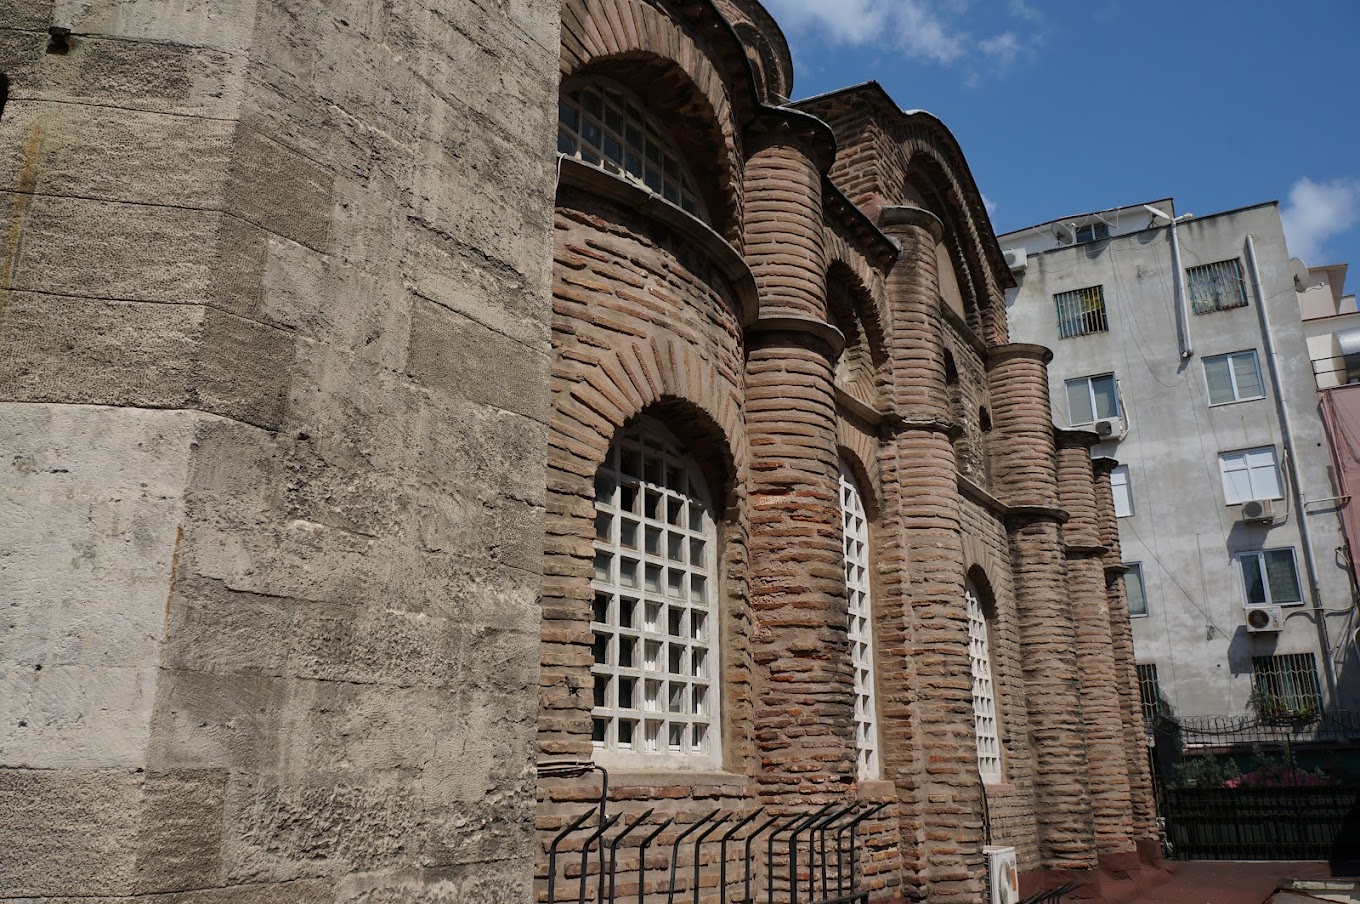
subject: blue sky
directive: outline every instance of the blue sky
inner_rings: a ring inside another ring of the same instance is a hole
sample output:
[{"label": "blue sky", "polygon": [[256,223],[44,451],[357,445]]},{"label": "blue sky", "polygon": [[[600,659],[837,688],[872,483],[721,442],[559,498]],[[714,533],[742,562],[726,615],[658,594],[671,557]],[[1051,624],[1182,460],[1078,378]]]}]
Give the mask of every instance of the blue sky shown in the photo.
[{"label": "blue sky", "polygon": [[1000,233],[1069,214],[1174,196],[1179,211],[1207,214],[1270,200],[1281,201],[1291,252],[1311,264],[1349,262],[1348,293],[1360,283],[1360,0],[1178,0],[1043,2],[1039,0],[764,0],[790,40],[795,63],[795,99],[875,78],[905,108],[924,108],[942,119],[958,137]]}]

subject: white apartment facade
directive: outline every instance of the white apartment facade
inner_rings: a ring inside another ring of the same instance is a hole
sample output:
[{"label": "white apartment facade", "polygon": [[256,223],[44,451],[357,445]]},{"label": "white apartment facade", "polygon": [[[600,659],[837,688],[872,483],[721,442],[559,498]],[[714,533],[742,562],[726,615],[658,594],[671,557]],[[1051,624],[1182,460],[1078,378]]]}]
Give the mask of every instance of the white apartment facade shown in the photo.
[{"label": "white apartment facade", "polygon": [[1140,678],[1182,717],[1260,712],[1305,718],[1322,709],[1360,709],[1360,678],[1351,637],[1355,598],[1308,349],[1300,319],[1299,290],[1307,290],[1307,270],[1289,256],[1275,202],[1207,216],[1176,215],[1172,199],[1060,219],[999,236],[1019,285],[1008,298],[1012,340],[1042,344],[1054,350],[1050,386],[1055,422],[1108,436],[1092,452],[1121,462],[1113,477]]}]

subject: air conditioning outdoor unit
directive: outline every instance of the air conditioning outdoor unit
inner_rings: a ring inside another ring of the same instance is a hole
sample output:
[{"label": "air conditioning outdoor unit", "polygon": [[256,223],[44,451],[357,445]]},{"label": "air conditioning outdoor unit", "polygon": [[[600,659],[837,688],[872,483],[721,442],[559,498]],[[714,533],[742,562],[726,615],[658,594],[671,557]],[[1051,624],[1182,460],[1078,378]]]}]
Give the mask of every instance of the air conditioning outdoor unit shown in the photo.
[{"label": "air conditioning outdoor unit", "polygon": [[1008,249],[1004,251],[1004,257],[1007,267],[1014,272],[1021,272],[1025,270],[1027,266],[1027,253],[1025,249],[1021,248],[1015,249]]},{"label": "air conditioning outdoor unit", "polygon": [[1122,418],[1107,418],[1095,421],[1094,425],[1094,429],[1097,434],[1104,439],[1123,439],[1126,433]]},{"label": "air conditioning outdoor unit", "polygon": [[1275,517],[1273,500],[1251,500],[1243,503],[1241,511],[1241,520],[1245,522],[1272,522]]},{"label": "air conditioning outdoor unit", "polygon": [[1262,606],[1248,609],[1246,613],[1246,623],[1248,631],[1252,633],[1270,632],[1277,633],[1283,630],[1283,617],[1281,607],[1277,606]]},{"label": "air conditioning outdoor unit", "polygon": [[1016,853],[1013,846],[985,846],[984,851],[988,874],[990,894],[990,904],[1016,904],[1020,901]]}]

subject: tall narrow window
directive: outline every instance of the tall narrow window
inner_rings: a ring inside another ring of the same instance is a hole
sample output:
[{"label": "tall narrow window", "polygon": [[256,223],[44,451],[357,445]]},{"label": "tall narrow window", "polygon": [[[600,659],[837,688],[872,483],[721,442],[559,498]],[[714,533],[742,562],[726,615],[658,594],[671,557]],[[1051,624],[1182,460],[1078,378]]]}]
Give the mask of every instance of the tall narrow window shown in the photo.
[{"label": "tall narrow window", "polygon": [[1246,306],[1248,302],[1241,261],[1233,259],[1189,268],[1186,272],[1186,277],[1193,310],[1197,315]]},{"label": "tall narrow window", "polygon": [[1111,487],[1116,517],[1132,517],[1135,512],[1129,469],[1127,465],[1119,465],[1111,471]]},{"label": "tall narrow window", "polygon": [[1102,286],[1095,286],[1053,295],[1060,339],[1064,339],[1076,337],[1098,332],[1105,332],[1109,329]]},{"label": "tall narrow window", "polygon": [[988,621],[982,603],[974,586],[969,582],[965,589],[965,602],[970,645],[969,650],[971,667],[977,753],[979,772],[985,782],[995,782],[1001,779],[1001,754],[996,709],[996,702],[990,658]]},{"label": "tall narrow window", "polygon": [[1126,571],[1124,578],[1126,593],[1130,616],[1148,616],[1148,608],[1141,564],[1137,563],[1125,563]]},{"label": "tall narrow window", "polygon": [[658,423],[645,419],[618,436],[596,478],[593,636],[594,640],[594,742],[598,752],[637,765],[676,768],[710,768],[720,764],[717,676],[717,622],[713,582],[716,534],[702,478],[682,446]]},{"label": "tall narrow window", "polygon": [[1139,686],[1141,710],[1145,724],[1151,725],[1166,708],[1161,695],[1156,664],[1152,663],[1136,664],[1137,677]]},{"label": "tall narrow window", "polygon": [[1203,358],[1210,406],[1264,397],[1264,390],[1255,349],[1234,353]]},{"label": "tall narrow window", "polygon": [[840,469],[840,487],[843,521],[843,542],[848,604],[848,634],[854,678],[856,744],[858,755],[858,774],[861,779],[877,778],[880,770],[874,683],[874,651],[868,527],[862,495],[852,474],[843,463]]}]

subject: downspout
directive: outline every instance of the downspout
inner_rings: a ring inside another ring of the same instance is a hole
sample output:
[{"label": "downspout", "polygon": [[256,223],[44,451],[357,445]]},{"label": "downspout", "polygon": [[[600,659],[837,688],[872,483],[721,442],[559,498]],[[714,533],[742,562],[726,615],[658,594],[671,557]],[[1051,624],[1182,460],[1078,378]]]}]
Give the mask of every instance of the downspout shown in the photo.
[{"label": "downspout", "polygon": [[1304,493],[1299,479],[1292,423],[1288,406],[1284,402],[1278,363],[1252,236],[1247,234],[1245,240],[1246,253],[1253,289],[1257,299],[1257,311],[1278,413],[1282,429],[1287,477],[1291,486],[1303,550],[1305,566],[1313,608],[1315,625],[1323,654],[1325,679],[1327,684],[1329,700],[1336,706],[1336,680],[1326,622],[1326,612],[1322,606],[1310,525],[1306,514]]},{"label": "downspout", "polygon": [[1175,298],[1181,358],[1188,359],[1194,354],[1190,337],[1184,274],[1178,231],[1178,218],[1172,217],[1169,225],[1172,257],[1175,279]]}]

